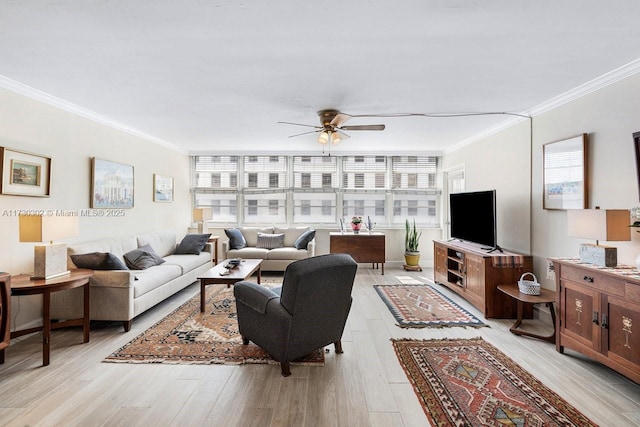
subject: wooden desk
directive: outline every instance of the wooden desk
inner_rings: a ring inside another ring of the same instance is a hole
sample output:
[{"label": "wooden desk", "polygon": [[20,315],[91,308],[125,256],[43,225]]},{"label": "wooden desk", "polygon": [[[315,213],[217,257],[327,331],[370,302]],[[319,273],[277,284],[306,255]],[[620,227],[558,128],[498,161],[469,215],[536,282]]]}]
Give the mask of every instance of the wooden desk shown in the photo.
[{"label": "wooden desk", "polygon": [[[556,335],[556,327],[555,312],[553,302],[556,301],[556,293],[547,289],[542,288],[540,295],[529,295],[520,292],[518,286],[509,284],[510,285],[498,285],[499,290],[517,300],[517,319],[513,326],[509,330],[516,335],[528,336],[555,343]],[[523,319],[524,305],[525,303],[532,304],[544,303],[549,307],[553,326],[553,333],[548,336],[544,336],[516,329],[521,325]]]},{"label": "wooden desk", "polygon": [[[50,342],[51,330],[71,326],[83,326],[83,343],[89,342],[90,328],[90,289],[89,282],[94,270],[82,269],[73,269],[70,274],[46,280],[42,279],[31,279],[29,275],[25,274],[11,277],[11,292],[13,296],[18,296],[42,294],[43,298],[43,307],[42,311],[43,321],[43,326],[11,332],[10,336],[13,338],[43,330],[43,367],[50,364]],[[51,293],[84,286],[84,306],[83,317],[78,319],[72,319],[52,324],[50,317],[50,301]]]},{"label": "wooden desk", "polygon": [[363,233],[356,234],[350,233],[330,232],[330,253],[345,253],[351,255],[356,262],[363,263],[372,263],[374,268],[377,268],[379,262],[382,266],[380,274],[384,275],[384,266],[386,254],[385,251],[385,235],[379,232]]},{"label": "wooden desk", "polygon": [[10,286],[11,278],[9,273],[0,273],[0,364],[4,364],[5,350],[10,345],[10,324],[11,320],[10,315]]},{"label": "wooden desk", "polygon": [[225,269],[226,261],[224,261],[198,276],[200,283],[200,311],[205,312],[206,292],[206,286],[212,284],[225,284],[229,287],[237,282],[245,280],[257,271],[257,283],[261,284],[261,265],[262,259],[244,259],[241,264],[234,268],[229,270]]}]

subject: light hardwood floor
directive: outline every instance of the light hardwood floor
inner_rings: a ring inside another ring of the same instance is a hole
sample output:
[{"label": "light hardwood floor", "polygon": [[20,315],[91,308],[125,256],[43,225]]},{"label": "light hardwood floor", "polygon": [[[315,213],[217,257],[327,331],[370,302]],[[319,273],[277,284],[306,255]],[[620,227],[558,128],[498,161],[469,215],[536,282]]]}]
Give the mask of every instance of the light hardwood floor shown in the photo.
[{"label": "light hardwood floor", "polygon": [[[601,426],[640,426],[640,386],[571,350],[561,356],[550,343],[514,335],[508,332],[513,320],[488,320],[490,328],[403,329],[396,326],[393,318],[373,288],[373,284],[398,284],[397,276],[432,277],[432,271],[410,272],[388,265],[383,276],[368,265],[360,264],[353,293],[354,303],[343,338],[344,354],[336,355],[331,345],[324,367],[292,367],[292,377],[282,378],[278,365],[167,365],[102,363],[103,359],[197,293],[198,287],[193,285],[136,319],[129,333],[123,333],[120,323],[100,323],[93,326],[90,343],[81,344],[81,329],[53,331],[51,366],[41,367],[41,335],[35,335],[12,344],[7,351],[5,364],[0,366],[0,425],[15,426],[340,426],[427,426],[427,419],[393,351],[390,339],[403,337],[421,339],[481,336],[507,354],[519,364]],[[442,287],[438,288],[475,314],[481,317],[477,310]],[[529,325],[550,328],[544,321],[535,321]]]}]

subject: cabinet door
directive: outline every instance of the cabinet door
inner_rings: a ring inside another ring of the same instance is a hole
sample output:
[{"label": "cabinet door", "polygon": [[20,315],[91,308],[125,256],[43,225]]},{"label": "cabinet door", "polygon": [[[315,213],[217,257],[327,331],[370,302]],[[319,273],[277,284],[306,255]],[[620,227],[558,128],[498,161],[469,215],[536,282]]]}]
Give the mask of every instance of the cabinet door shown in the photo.
[{"label": "cabinet door", "polygon": [[590,288],[566,280],[561,282],[560,299],[560,333],[572,338],[586,346],[600,352],[600,326],[601,316],[598,296],[598,292]]},{"label": "cabinet door", "polygon": [[606,323],[601,323],[603,339],[603,353],[608,357],[615,361],[624,365],[632,364],[637,368],[640,364],[640,304],[628,301],[619,297],[607,295],[603,295],[602,300],[602,311],[605,316]]},{"label": "cabinet door", "polygon": [[443,277],[446,277],[447,271],[447,249],[444,247],[439,245],[435,245],[435,272]]},{"label": "cabinet door", "polygon": [[482,298],[484,302],[485,291],[485,277],[484,258],[467,254],[465,263],[466,269],[466,291],[473,294],[478,297]]}]

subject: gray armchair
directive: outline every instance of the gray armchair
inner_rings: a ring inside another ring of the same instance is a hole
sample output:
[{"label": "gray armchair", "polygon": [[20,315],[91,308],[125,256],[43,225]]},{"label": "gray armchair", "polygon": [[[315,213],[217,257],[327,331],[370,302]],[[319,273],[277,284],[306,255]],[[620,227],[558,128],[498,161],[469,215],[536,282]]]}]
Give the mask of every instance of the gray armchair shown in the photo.
[{"label": "gray armchair", "polygon": [[352,303],[351,292],[357,268],[356,262],[348,254],[330,254],[310,258],[294,262],[286,268],[282,288],[273,290],[248,281],[239,282],[234,285],[239,329],[245,345],[252,341],[265,350],[281,363],[282,376],[290,376],[289,362],[334,342],[336,353],[342,353],[341,338]]}]

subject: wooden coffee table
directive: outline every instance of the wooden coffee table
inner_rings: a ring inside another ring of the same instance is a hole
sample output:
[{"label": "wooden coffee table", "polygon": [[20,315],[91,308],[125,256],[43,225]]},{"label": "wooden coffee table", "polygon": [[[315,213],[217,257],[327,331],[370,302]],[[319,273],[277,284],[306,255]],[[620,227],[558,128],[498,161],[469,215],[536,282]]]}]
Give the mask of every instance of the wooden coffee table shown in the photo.
[{"label": "wooden coffee table", "polygon": [[[261,259],[245,259],[235,268],[228,270],[224,267],[227,263],[226,259],[198,277],[200,284],[200,311],[205,312],[206,290],[206,286],[212,284],[225,284],[229,287],[237,282],[245,280],[257,271],[257,283],[261,284]],[[221,273],[225,273],[229,270],[229,274],[222,275]]]}]

